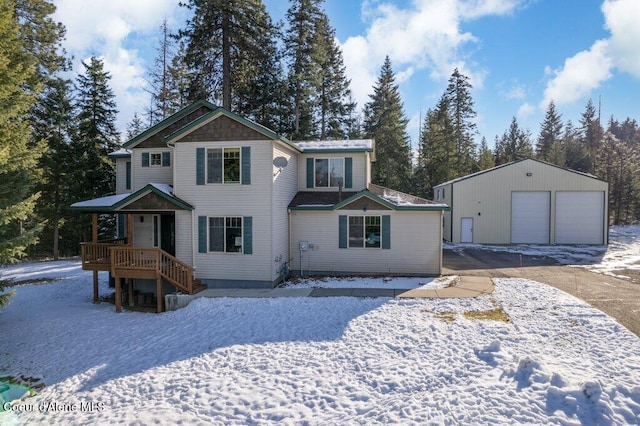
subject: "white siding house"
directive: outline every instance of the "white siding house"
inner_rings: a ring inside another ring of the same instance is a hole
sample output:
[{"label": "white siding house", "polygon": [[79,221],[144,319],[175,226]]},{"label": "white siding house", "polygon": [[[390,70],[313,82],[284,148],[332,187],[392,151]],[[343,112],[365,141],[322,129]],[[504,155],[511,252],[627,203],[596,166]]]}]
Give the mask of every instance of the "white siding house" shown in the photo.
[{"label": "white siding house", "polygon": [[[448,206],[370,184],[371,162],[375,160],[375,145],[373,140],[316,141],[293,143],[266,128],[206,102],[200,101],[182,110],[129,141],[111,157],[116,158],[118,195],[74,204],[73,209],[84,212],[117,214],[120,237],[126,237],[125,246],[139,249],[129,253],[123,248],[124,256],[140,257],[143,265],[162,256],[166,263],[176,264],[175,271],[191,270],[198,282],[211,287],[274,287],[289,273],[366,274],[439,275],[441,270],[442,215]],[[122,273],[140,281],[143,274],[130,270],[133,261],[125,260]],[[158,281],[168,275],[159,265]],[[301,242],[308,244],[300,250]]]},{"label": "white siding house", "polygon": [[445,240],[457,243],[508,244],[528,243],[533,244],[592,244],[599,245],[608,243],[608,183],[588,174],[563,168],[537,160],[525,159],[496,167],[437,185],[434,189],[434,200],[450,206],[452,210],[445,212],[443,235]]}]

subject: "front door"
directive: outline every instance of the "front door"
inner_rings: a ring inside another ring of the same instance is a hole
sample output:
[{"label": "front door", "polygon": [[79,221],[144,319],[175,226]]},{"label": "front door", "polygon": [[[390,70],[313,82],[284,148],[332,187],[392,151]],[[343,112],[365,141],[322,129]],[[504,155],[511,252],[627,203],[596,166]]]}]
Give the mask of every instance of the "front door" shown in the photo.
[{"label": "front door", "polygon": [[164,214],[160,215],[160,248],[164,251],[175,257],[175,216],[172,212],[171,214]]},{"label": "front door", "polygon": [[461,218],[461,236],[460,243],[473,243],[473,218]]}]

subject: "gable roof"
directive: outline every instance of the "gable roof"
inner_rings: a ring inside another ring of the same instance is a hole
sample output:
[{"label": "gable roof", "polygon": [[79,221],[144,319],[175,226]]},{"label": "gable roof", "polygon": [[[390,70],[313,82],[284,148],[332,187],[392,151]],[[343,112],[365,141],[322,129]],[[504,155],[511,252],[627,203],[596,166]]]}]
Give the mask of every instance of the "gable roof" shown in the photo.
[{"label": "gable roof", "polygon": [[184,117],[202,107],[208,108],[210,110],[214,110],[220,108],[205,100],[198,100],[175,113],[153,126],[123,144],[123,148],[132,148],[145,140],[151,136],[157,133]]},{"label": "gable roof", "polygon": [[191,122],[172,133],[164,137],[164,142],[170,144],[208,123],[221,116],[223,116],[240,123],[263,135],[269,139],[283,142],[300,152],[301,150],[298,146],[294,144],[287,139],[279,135],[266,127],[245,118],[239,115],[229,111],[222,107],[216,107],[215,109]]},{"label": "gable roof", "polygon": [[335,210],[343,208],[363,198],[367,198],[392,210],[417,210],[422,211],[445,210],[449,210],[449,207],[445,204],[438,203],[418,197],[373,184],[370,184],[368,188],[358,192],[344,192],[340,193],[335,191],[308,191],[298,192],[289,205],[290,210]]},{"label": "gable roof", "polygon": [[119,149],[119,150],[112,152],[108,154],[107,155],[112,158],[130,158],[132,153],[130,149],[122,148]]},{"label": "gable roof", "polygon": [[585,177],[605,182],[607,182],[591,174],[575,170],[560,166],[544,161],[536,159],[530,158],[526,158],[507,163],[491,168],[470,174],[453,179],[436,185],[433,187],[435,188],[443,186],[460,182],[465,180],[470,179],[483,174],[492,172],[499,169],[507,167],[527,161],[533,161],[539,163],[576,174],[581,175]]},{"label": "gable roof", "polygon": [[168,184],[150,183],[144,187],[132,193],[127,193],[114,195],[78,202],[71,205],[70,209],[74,211],[83,212],[90,212],[101,213],[116,212],[123,209],[128,205],[150,194],[154,194],[174,205],[177,209],[184,210],[194,210],[193,206],[177,197],[173,193],[173,188]]}]

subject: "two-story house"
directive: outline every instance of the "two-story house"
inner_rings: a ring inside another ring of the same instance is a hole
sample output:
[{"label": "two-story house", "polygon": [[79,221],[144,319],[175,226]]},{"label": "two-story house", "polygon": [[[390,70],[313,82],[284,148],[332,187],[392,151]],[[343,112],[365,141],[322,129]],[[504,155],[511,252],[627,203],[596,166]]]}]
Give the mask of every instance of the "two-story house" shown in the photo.
[{"label": "two-story house", "polygon": [[[160,297],[168,284],[190,294],[204,287],[272,288],[290,274],[373,274],[438,275],[441,271],[442,214],[448,206],[371,184],[371,163],[376,160],[374,140],[356,140],[292,142],[264,127],[205,101],[199,101],[178,112],[125,143],[122,149],[111,154],[116,163],[117,175],[116,195],[75,203],[71,210],[94,214],[94,237],[92,242],[83,244],[83,267],[94,270],[94,284],[97,289],[97,270],[108,270],[116,280],[116,293],[120,292],[120,279],[127,279],[130,298],[135,287],[150,285]],[[106,242],[97,241],[97,218],[99,214],[117,214],[118,239]]]}]

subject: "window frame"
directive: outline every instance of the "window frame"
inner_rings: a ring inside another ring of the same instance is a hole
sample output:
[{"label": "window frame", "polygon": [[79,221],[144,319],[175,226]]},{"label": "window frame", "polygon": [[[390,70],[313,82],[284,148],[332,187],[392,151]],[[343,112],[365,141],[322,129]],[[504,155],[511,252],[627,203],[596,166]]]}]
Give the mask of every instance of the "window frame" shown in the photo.
[{"label": "window frame", "polygon": [[[205,183],[214,185],[218,184],[241,184],[243,175],[242,158],[242,147],[235,147],[208,148],[205,149]],[[221,172],[220,181],[217,182],[210,180],[210,161],[209,154],[214,151],[220,151]],[[233,161],[238,163],[238,180],[225,181],[225,161]],[[233,158],[225,159],[225,153],[228,149],[229,151],[233,150],[238,152],[237,158]]]},{"label": "window frame", "polygon": [[[207,216],[207,253],[236,254],[244,254],[244,239],[245,235],[244,224],[244,216]],[[228,220],[239,220],[240,226],[239,225],[240,235],[232,238],[240,238],[240,251],[227,251],[227,228],[232,228],[236,229],[239,227],[227,226]],[[212,238],[211,237],[212,219],[222,219],[224,226],[222,227],[223,231],[223,250],[212,250],[211,247]]]},{"label": "window frame", "polygon": [[[382,215],[349,215],[347,221],[347,249],[382,249]],[[352,218],[360,218],[362,221],[361,227],[362,233],[362,246],[356,246],[351,243],[352,239],[351,232],[352,226],[351,222]],[[367,227],[374,227],[378,226],[378,238],[377,245],[367,245]],[[367,219],[371,219],[376,217],[378,224],[367,224]]]},{"label": "window frame", "polygon": [[[346,157],[313,157],[313,178],[314,188],[338,188],[340,184],[332,185],[331,172],[331,164],[332,160],[336,161],[340,160],[342,164],[341,171],[341,175],[342,185],[343,189],[345,185],[346,173]],[[316,165],[318,161],[324,161],[325,159],[327,162],[327,186],[318,185],[316,177],[317,169]]]},{"label": "window frame", "polygon": [[[160,152],[150,152],[149,155],[149,166],[152,167],[162,167],[162,153]],[[156,159],[158,160],[156,162],[155,158]]]}]

